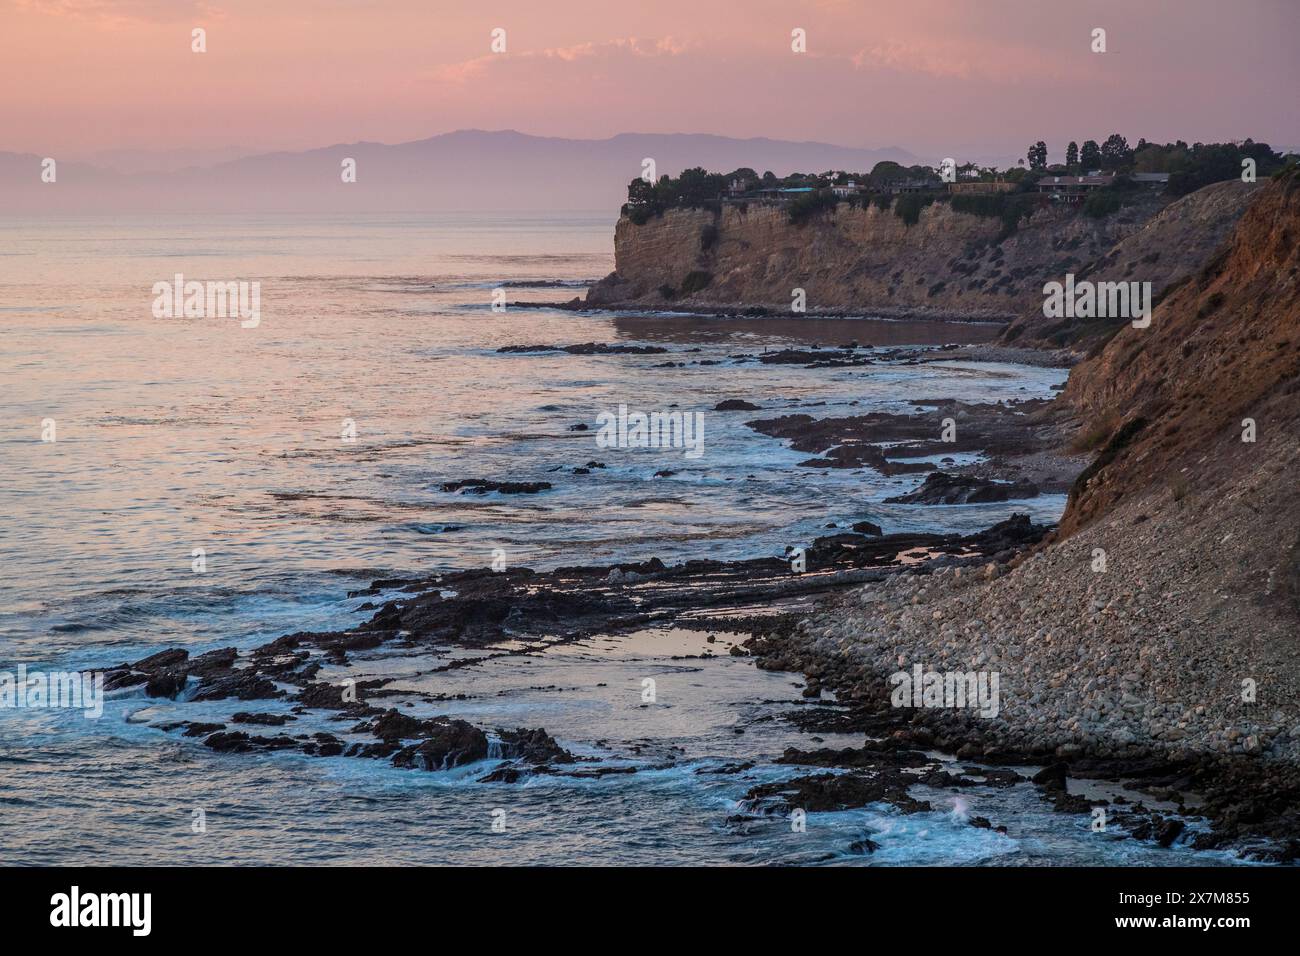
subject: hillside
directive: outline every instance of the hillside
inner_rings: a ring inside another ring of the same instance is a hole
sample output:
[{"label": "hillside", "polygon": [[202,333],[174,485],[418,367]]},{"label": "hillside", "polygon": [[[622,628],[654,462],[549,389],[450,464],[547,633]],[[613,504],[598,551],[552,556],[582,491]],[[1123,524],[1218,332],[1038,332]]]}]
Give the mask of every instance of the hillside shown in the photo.
[{"label": "hillside", "polygon": [[[980,574],[945,569],[929,576],[900,576],[863,590],[805,624],[775,655],[774,664],[802,669],[846,694],[872,702],[888,690],[881,678],[907,659],[942,669],[991,669],[1001,672],[1003,706],[997,720],[970,722],[957,736],[979,749],[1006,746],[1073,759],[1083,755],[1135,758],[1150,754],[1213,761],[1224,755],[1269,756],[1294,764],[1300,760],[1300,418],[1300,179],[1295,173],[1264,186],[1213,261],[1164,298],[1147,329],[1122,328],[1097,356],[1076,367],[1060,401],[1082,418],[1082,433],[1096,433],[1102,451],[1073,491],[1056,541],[1008,567],[989,566]],[[1281,829],[1295,826],[1294,792],[1261,790],[1241,782],[1242,764],[1213,764],[1220,779],[1235,780],[1232,799],[1268,801]],[[1257,441],[1242,442],[1242,418],[1256,421]],[[1222,824],[1231,830],[1239,818],[1224,810]]]}]

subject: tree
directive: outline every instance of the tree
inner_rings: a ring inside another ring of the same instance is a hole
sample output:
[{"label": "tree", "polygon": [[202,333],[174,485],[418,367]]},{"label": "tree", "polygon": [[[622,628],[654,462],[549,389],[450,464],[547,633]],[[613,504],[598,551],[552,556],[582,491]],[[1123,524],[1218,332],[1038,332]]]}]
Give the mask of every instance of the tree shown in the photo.
[{"label": "tree", "polygon": [[1043,141],[1039,141],[1029,148],[1027,155],[1031,169],[1045,169],[1047,165],[1047,149],[1046,145]]},{"label": "tree", "polygon": [[1129,147],[1125,138],[1117,133],[1110,135],[1100,148],[1101,158],[1101,165],[1103,169],[1116,170],[1128,164],[1131,160],[1133,151]]},{"label": "tree", "polygon": [[1097,169],[1101,167],[1101,152],[1097,143],[1092,140],[1086,140],[1083,145],[1080,157],[1080,164],[1085,172]]},{"label": "tree", "polygon": [[881,161],[874,166],[870,174],[870,180],[874,183],[886,183],[906,178],[908,172],[899,164],[892,161]]},{"label": "tree", "polygon": [[637,177],[630,182],[628,188],[628,202],[635,205],[648,204],[654,200],[654,185],[647,182],[641,177]]},{"label": "tree", "polygon": [[1068,169],[1074,170],[1079,164],[1079,149],[1076,142],[1072,141],[1067,146],[1065,163]]}]

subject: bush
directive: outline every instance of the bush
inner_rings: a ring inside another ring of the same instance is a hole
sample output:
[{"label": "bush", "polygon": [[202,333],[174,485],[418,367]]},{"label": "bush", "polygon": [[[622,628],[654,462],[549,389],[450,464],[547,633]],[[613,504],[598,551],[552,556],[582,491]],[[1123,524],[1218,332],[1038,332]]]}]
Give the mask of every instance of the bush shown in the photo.
[{"label": "bush", "polygon": [[711,282],[713,277],[708,271],[696,270],[687,274],[683,280],[680,289],[682,295],[690,295],[707,287]]},{"label": "bush", "polygon": [[1104,218],[1120,210],[1125,204],[1121,196],[1108,189],[1104,188],[1093,191],[1086,199],[1083,204],[1083,212],[1087,215],[1094,218]]},{"label": "bush", "polygon": [[894,206],[894,213],[901,218],[907,226],[916,225],[919,221],[921,211],[935,201],[936,196],[919,193],[903,193],[898,196]]},{"label": "bush", "polygon": [[708,251],[716,244],[719,233],[718,227],[714,224],[709,224],[702,229],[700,239],[701,251]]},{"label": "bush", "polygon": [[834,209],[839,200],[833,193],[827,190],[818,190],[791,201],[788,211],[790,224],[801,225],[814,217]]},{"label": "bush", "polygon": [[893,195],[883,193],[872,196],[871,200],[872,204],[883,211],[889,210],[893,203]]},{"label": "bush", "polygon": [[1033,194],[999,193],[986,194],[954,194],[951,198],[951,205],[954,211],[982,217],[999,219],[1003,227],[998,238],[999,243],[1017,230],[1020,220],[1029,218],[1035,210],[1038,200]]}]

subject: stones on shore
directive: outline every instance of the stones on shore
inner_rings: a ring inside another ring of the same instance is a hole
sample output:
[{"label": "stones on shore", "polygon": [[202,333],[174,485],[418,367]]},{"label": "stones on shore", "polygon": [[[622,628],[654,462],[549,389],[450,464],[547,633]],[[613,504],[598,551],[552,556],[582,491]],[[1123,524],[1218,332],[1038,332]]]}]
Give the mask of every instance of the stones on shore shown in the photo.
[{"label": "stones on shore", "polygon": [[760,406],[741,399],[728,399],[718,402],[714,407],[714,411],[745,411],[760,410]]}]

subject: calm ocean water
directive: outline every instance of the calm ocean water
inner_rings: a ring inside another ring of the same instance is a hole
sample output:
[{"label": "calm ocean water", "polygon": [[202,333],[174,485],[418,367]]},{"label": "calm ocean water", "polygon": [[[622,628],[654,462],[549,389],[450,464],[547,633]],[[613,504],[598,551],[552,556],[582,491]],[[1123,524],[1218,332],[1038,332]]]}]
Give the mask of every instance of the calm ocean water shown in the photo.
[{"label": "calm ocean water", "polygon": [[[607,216],[443,216],[0,221],[0,380],[4,381],[0,444],[0,666],[95,668],[170,647],[251,647],[290,631],[345,626],[368,616],[345,594],[379,577],[488,566],[498,548],[510,564],[540,567],[624,559],[764,556],[813,540],[831,522],[870,519],[892,530],[979,530],[1017,510],[1054,521],[1065,503],[1060,495],[1006,505],[922,509],[880,504],[916,480],[795,468],[805,456],[742,426],[749,418],[802,410],[818,416],[907,409],[909,400],[941,396],[987,401],[1047,397],[1064,372],[1007,365],[942,364],[812,371],[733,360],[768,348],[855,340],[880,346],[988,339],[989,327],[846,321],[729,320],[490,308],[494,289],[505,286],[509,300],[565,301],[612,268],[612,222]],[[699,635],[657,631],[427,676],[417,660],[381,656],[359,663],[363,674],[403,674],[406,686],[467,697],[441,709],[485,726],[543,726],[573,751],[640,767],[637,775],[508,785],[475,784],[484,767],[424,774],[346,758],[222,755],[149,726],[165,719],[222,719],[239,706],[125,697],[110,701],[99,721],[64,711],[0,710],[0,863],[450,862],[751,863],[819,861],[854,863],[1193,862],[1214,857],[1148,849],[1098,836],[1042,806],[1029,788],[936,798],[936,813],[904,816],[882,809],[810,816],[806,834],[778,819],[759,827],[728,824],[738,796],[755,783],[792,774],[769,759],[809,737],[766,715],[797,699],[796,676],[763,673],[741,658],[671,662],[671,654],[698,653]],[[706,412],[705,451],[597,449],[594,433],[569,430],[616,406]],[[152,285],[178,274],[197,280],[260,282],[262,320],[154,318]],[[596,342],[663,345],[668,355],[498,354],[500,346]],[[554,490],[535,496],[462,496],[440,492],[441,482],[465,478],[552,481]],[[729,416],[708,411],[723,398],[747,398],[764,412]],[[1012,838],[967,826],[968,811],[1009,824]],[[667,706],[639,707],[640,679],[650,674]],[[743,777],[696,773],[738,759],[757,762]],[[868,831],[883,848],[866,860],[845,849]],[[579,477],[571,469],[596,458],[608,466]],[[206,813],[207,833],[190,831],[195,808]],[[493,810],[506,810],[506,832],[492,832]],[[204,550],[206,572],[192,570],[194,549]],[[355,443],[340,439],[346,420],[355,423]],[[40,440],[51,419],[58,441]]]}]

